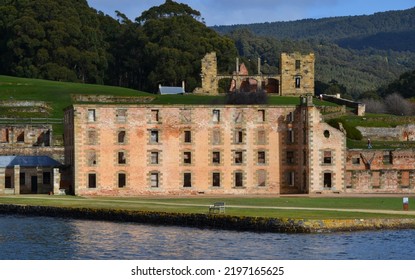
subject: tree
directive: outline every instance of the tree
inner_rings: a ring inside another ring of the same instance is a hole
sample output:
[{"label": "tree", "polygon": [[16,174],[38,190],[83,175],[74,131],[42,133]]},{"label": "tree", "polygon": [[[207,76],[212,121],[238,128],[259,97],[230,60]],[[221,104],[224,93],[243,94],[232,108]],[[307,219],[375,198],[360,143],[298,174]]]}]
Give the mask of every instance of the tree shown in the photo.
[{"label": "tree", "polygon": [[78,81],[93,83],[102,83],[104,74],[107,64],[105,53],[106,44],[103,40],[96,11],[90,8],[85,0],[42,0],[34,1],[17,0],[13,1],[7,1],[7,5],[0,7],[0,31],[3,36],[0,40],[0,60],[2,65],[0,69],[2,74],[6,74],[34,78],[43,78],[55,80]]},{"label": "tree", "polygon": [[179,4],[173,1],[168,0],[163,4],[144,12],[136,19],[136,23],[140,25],[147,40],[143,49],[143,57],[141,64],[145,73],[147,73],[147,83],[143,85],[142,89],[152,92],[157,91],[159,84],[175,86],[179,85],[182,81],[186,81],[187,89],[191,91],[200,84],[200,60],[209,52],[216,51],[219,62],[227,66],[237,55],[236,49],[232,40],[228,38],[221,36],[209,28],[202,22],[198,20],[200,16],[200,12],[196,11],[184,4]]},{"label": "tree", "polygon": [[408,98],[415,97],[415,71],[411,71],[413,72],[406,72],[402,74],[399,78],[390,84],[385,88],[381,90],[381,94],[384,96],[394,93],[398,93],[404,97],[404,98]]},{"label": "tree", "polygon": [[413,111],[413,106],[410,102],[406,100],[400,95],[396,93],[392,93],[394,94],[388,95],[385,99],[385,104],[387,108],[387,110],[390,114],[399,115],[405,116],[412,115]]},{"label": "tree", "polygon": [[366,105],[366,112],[371,113],[385,113],[387,112],[385,104],[382,100],[374,99],[362,99],[360,102]]}]

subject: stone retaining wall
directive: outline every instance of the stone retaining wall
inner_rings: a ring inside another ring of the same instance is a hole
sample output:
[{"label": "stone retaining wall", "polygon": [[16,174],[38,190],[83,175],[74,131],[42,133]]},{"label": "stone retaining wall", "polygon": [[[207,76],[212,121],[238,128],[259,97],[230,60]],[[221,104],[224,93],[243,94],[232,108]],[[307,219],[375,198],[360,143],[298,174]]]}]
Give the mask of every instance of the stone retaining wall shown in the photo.
[{"label": "stone retaining wall", "polygon": [[121,96],[101,95],[75,95],[77,94],[71,95],[71,97],[74,102],[83,102],[104,103],[125,103],[129,104],[142,103],[149,103],[153,101],[156,97],[150,96],[125,96],[119,97]]},{"label": "stone retaining wall", "polygon": [[380,127],[356,127],[362,134],[363,138],[370,138],[374,140],[393,141],[415,141],[415,125],[411,124],[406,125],[401,125],[394,128]]},{"label": "stone retaining wall", "polygon": [[326,101],[341,105],[344,105],[348,107],[356,109],[354,113],[359,116],[364,116],[365,114],[365,104],[346,99],[340,98],[340,94],[339,94],[335,96],[331,95],[321,95],[322,99]]},{"label": "stone retaining wall", "polygon": [[192,214],[152,212],[103,209],[79,208],[72,208],[37,206],[15,205],[0,205],[0,214],[14,214],[34,216],[44,216],[94,220],[101,220],[123,222],[131,222],[149,224],[168,225],[192,227],[224,229],[229,230],[284,233],[313,233],[343,231],[371,230],[388,229],[402,229],[415,228],[415,219],[366,219],[330,220],[317,220],[287,219],[252,217],[240,217],[224,215]]}]

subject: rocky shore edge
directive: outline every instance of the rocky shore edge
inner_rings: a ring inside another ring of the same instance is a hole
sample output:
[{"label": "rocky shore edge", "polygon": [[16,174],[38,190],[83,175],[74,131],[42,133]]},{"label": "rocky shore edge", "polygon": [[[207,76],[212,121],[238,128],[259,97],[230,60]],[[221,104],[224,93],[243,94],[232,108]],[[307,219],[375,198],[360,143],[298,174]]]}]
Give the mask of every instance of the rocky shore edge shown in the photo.
[{"label": "rocky shore edge", "polygon": [[191,227],[215,229],[260,232],[289,233],[313,233],[336,232],[391,229],[415,229],[415,219],[344,219],[317,220],[278,218],[255,217],[242,217],[219,214],[210,215],[208,214],[192,214],[136,211],[109,209],[77,208],[20,205],[4,204],[0,206],[0,214],[34,216],[41,216],[80,219],[100,221],[125,222],[158,225]]}]

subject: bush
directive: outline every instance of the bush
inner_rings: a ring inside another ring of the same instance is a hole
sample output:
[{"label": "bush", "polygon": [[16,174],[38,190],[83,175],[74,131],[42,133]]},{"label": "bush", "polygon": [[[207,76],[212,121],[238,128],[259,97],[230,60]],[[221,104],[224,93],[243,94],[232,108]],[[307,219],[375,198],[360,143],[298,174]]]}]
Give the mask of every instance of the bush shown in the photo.
[{"label": "bush", "polygon": [[390,114],[396,115],[407,116],[412,115],[413,111],[413,105],[407,100],[397,93],[394,93],[389,95],[385,98],[385,102],[387,109]]},{"label": "bush", "polygon": [[267,96],[266,92],[262,91],[258,92],[254,92],[250,93],[244,92],[240,92],[230,93],[226,94],[226,104],[240,105],[257,104],[267,104],[268,100],[268,96]]},{"label": "bush", "polygon": [[368,99],[364,99],[360,101],[365,104],[366,108],[366,112],[371,113],[375,113],[379,114],[386,113],[387,111],[386,107],[383,101],[382,100]]},{"label": "bush", "polygon": [[340,127],[339,123],[341,123],[344,129],[346,130],[347,138],[355,140],[359,140],[359,141],[363,139],[363,137],[360,131],[355,127],[347,123],[348,122],[342,119],[331,119],[326,122],[329,124],[329,125],[335,128],[340,129]]},{"label": "bush", "polygon": [[412,115],[414,111],[414,107],[412,103],[396,93],[386,96],[385,100],[364,99],[360,101],[366,105],[366,112],[371,113],[387,113],[400,116],[407,116]]}]

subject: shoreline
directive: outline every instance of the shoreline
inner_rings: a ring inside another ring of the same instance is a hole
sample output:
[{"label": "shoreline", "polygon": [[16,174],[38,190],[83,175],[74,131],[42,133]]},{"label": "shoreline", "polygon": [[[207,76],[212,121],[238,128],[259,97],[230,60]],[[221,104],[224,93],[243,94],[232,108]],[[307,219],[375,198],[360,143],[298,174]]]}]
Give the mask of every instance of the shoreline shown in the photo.
[{"label": "shoreline", "polygon": [[232,216],[221,214],[191,214],[137,211],[108,209],[79,208],[63,207],[19,205],[15,204],[0,204],[0,214],[34,216],[45,216],[49,217],[78,219],[100,221],[124,222],[164,226],[172,226],[191,227],[209,229],[277,233],[315,233],[346,232],[389,229],[393,230],[404,229],[415,229],[415,219],[406,218],[378,219],[324,219],[320,220],[300,219],[279,218],[247,217]]}]

